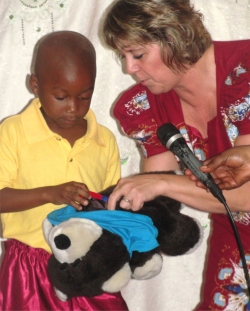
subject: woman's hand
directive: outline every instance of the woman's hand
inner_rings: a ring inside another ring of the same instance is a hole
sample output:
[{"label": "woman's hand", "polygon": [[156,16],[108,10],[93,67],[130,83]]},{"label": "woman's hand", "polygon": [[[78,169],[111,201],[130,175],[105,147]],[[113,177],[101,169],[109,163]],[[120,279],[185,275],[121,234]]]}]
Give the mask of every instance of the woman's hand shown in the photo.
[{"label": "woman's hand", "polygon": [[70,205],[77,209],[78,210],[82,210],[81,205],[88,205],[88,200],[89,200],[91,196],[90,196],[88,188],[85,184],[77,182],[69,182],[55,186],[51,186],[47,187],[47,191],[46,192],[48,197],[48,201],[56,205],[65,204]]},{"label": "woman's hand", "polygon": [[130,209],[134,211],[138,210],[143,206],[144,202],[149,201],[160,195],[164,193],[164,185],[166,177],[166,174],[153,174],[145,174],[137,175],[130,177],[120,179],[117,185],[109,197],[108,204],[108,209],[113,210],[115,209],[117,201],[121,199],[120,206],[125,209]]},{"label": "woman's hand", "polygon": [[[206,173],[211,173],[215,181],[221,189],[225,189],[228,190],[239,187],[250,180],[250,146],[238,146],[236,147],[230,148],[224,151],[218,155],[204,161],[204,166],[200,166],[200,170]],[[191,180],[196,182],[196,185],[202,188],[206,187],[194,176],[190,170],[186,170],[185,173]]]}]

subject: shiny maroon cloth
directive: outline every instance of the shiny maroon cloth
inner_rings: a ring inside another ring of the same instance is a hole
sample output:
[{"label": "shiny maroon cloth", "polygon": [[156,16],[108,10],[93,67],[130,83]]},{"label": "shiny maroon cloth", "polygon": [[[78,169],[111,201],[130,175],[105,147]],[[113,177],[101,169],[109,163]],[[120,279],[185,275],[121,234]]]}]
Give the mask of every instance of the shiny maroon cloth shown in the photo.
[{"label": "shiny maroon cloth", "polygon": [[17,310],[34,311],[48,310],[59,311],[78,311],[82,310],[87,311],[123,311],[128,310],[127,306],[120,293],[105,293],[99,296],[91,297],[76,297],[63,303],[56,295],[53,286],[50,284],[47,273],[47,264],[50,254],[42,249],[35,249],[15,240],[10,240],[5,242],[5,253],[0,273],[0,310],[9,311]]}]

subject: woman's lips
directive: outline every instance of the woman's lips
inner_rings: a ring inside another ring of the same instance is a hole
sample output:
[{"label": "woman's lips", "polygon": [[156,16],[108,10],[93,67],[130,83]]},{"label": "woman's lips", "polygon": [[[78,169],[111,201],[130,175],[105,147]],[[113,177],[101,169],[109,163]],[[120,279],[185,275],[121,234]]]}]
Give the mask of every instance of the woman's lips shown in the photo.
[{"label": "woman's lips", "polygon": [[143,86],[147,86],[149,83],[149,79],[144,79],[146,80],[141,80],[140,82]]}]

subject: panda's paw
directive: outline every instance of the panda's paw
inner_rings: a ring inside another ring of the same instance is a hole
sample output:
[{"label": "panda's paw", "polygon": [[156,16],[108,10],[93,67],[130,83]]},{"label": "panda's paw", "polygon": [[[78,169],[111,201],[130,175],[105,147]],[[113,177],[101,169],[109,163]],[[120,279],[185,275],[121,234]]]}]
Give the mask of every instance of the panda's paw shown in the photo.
[{"label": "panda's paw", "polygon": [[103,283],[102,290],[107,292],[112,293],[120,291],[122,288],[126,286],[131,278],[131,271],[130,267],[128,263],[125,263],[123,267],[114,274],[110,279]]},{"label": "panda's paw", "polygon": [[65,302],[67,300],[68,296],[56,288],[54,288],[57,296],[61,301]]},{"label": "panda's paw", "polygon": [[149,279],[159,274],[162,268],[162,264],[163,262],[162,258],[160,254],[154,254],[151,259],[147,261],[144,265],[135,269],[132,275],[133,278],[136,279],[140,280]]}]

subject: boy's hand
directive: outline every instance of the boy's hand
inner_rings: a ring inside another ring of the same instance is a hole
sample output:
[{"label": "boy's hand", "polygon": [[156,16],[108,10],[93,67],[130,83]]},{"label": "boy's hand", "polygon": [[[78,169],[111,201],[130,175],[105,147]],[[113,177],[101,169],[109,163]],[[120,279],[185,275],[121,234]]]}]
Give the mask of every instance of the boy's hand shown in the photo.
[{"label": "boy's hand", "polygon": [[70,205],[77,209],[78,210],[82,210],[81,205],[88,205],[89,201],[88,201],[91,197],[89,193],[89,189],[88,188],[85,184],[77,182],[69,182],[67,183],[61,184],[56,186],[52,186],[48,187],[48,191],[49,201],[55,205],[64,204]]},{"label": "boy's hand", "polygon": [[[221,189],[225,189],[228,190],[236,188],[242,185],[250,180],[250,146],[239,146],[231,148],[224,151],[218,155],[204,161],[204,166],[200,166],[200,170],[206,173],[211,173],[215,181]],[[202,188],[206,187],[200,182],[197,179],[188,168],[185,172],[185,175],[188,175],[190,179],[196,183],[196,185]]]},{"label": "boy's hand", "polygon": [[201,168],[203,172],[211,172],[217,180],[217,182],[221,189],[225,189],[230,190],[241,186],[246,182],[250,181],[250,146],[237,146],[226,150],[218,155],[212,158],[205,161],[203,167]]}]

